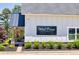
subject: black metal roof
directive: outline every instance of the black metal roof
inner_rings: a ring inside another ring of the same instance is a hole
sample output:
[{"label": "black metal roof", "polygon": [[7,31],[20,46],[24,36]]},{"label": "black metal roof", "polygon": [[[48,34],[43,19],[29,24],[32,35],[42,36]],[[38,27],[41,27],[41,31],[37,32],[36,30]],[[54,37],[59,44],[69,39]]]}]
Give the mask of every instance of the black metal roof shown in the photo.
[{"label": "black metal roof", "polygon": [[22,13],[14,13],[16,14],[11,14],[9,25],[12,27],[24,27],[25,25],[25,16],[23,15],[20,14]]}]

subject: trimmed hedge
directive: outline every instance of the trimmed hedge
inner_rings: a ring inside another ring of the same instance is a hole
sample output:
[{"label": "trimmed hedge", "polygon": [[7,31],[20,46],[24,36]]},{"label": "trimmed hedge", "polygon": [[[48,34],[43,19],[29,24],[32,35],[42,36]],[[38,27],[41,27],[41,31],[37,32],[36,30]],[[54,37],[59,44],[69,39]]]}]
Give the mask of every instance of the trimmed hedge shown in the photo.
[{"label": "trimmed hedge", "polygon": [[64,48],[67,49],[75,49],[73,48],[78,49],[79,49],[79,41],[69,42],[66,43],[62,42],[55,42],[51,41],[45,42],[44,40],[41,44],[39,41],[34,41],[34,44],[32,46],[32,42],[27,42],[24,44],[24,48],[27,49],[29,49],[33,46],[34,49],[39,49],[41,47],[44,49],[48,48],[49,49],[55,49],[53,48],[60,49]]}]

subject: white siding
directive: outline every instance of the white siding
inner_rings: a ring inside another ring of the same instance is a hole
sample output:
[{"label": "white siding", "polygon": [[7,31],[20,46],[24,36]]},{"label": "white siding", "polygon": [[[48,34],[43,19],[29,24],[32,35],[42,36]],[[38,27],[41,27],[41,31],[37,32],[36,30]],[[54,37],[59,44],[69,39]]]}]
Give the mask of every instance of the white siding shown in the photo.
[{"label": "white siding", "polygon": [[[26,36],[25,38],[25,42],[32,41],[33,43],[36,39],[37,40],[40,42],[46,41],[46,42],[50,41],[61,42],[68,42],[70,40],[67,40],[67,37],[57,37],[59,36],[50,37],[46,36],[48,37],[38,37],[30,36]],[[72,42],[71,40],[70,42]]]},{"label": "white siding", "polygon": [[[25,26],[25,37],[30,36],[41,37],[35,33],[38,31],[36,30],[37,28],[35,27],[40,26],[57,26],[57,35],[55,36],[62,37],[66,37],[67,35],[67,27],[79,27],[79,16],[77,15],[39,15],[36,14],[32,15],[26,15],[26,18],[25,23],[26,21]],[[49,37],[56,37],[52,35],[49,36],[48,34]],[[46,37],[48,36],[41,35],[42,37]],[[65,39],[64,39],[65,41],[67,40]],[[52,39],[53,38],[51,38],[51,39]],[[62,38],[62,40],[63,40],[63,39]]]}]

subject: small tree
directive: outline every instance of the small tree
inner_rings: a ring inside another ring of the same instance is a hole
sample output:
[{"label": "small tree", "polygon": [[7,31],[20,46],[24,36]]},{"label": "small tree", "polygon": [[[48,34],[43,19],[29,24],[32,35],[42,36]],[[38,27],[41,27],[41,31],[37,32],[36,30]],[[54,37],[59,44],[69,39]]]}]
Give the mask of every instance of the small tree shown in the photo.
[{"label": "small tree", "polygon": [[11,12],[8,8],[4,8],[2,11],[2,16],[3,14],[2,18],[3,17],[5,29],[7,32],[8,34],[9,23],[8,25],[9,14],[11,14]]},{"label": "small tree", "polygon": [[21,13],[21,6],[19,5],[15,5],[13,9],[12,8],[12,13]]},{"label": "small tree", "polygon": [[11,14],[11,12],[8,8],[4,8],[2,11],[2,13],[4,17],[4,19],[8,20],[8,14]]}]

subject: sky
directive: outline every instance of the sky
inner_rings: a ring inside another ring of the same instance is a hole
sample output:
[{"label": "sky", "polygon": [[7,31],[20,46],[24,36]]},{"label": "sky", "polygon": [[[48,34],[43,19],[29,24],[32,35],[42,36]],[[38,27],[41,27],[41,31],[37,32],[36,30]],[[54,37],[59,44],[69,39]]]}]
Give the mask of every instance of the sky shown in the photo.
[{"label": "sky", "polygon": [[0,3],[0,14],[2,10],[2,9],[7,8],[11,9],[9,10],[14,9],[12,8],[16,5],[22,5],[19,3]]}]

